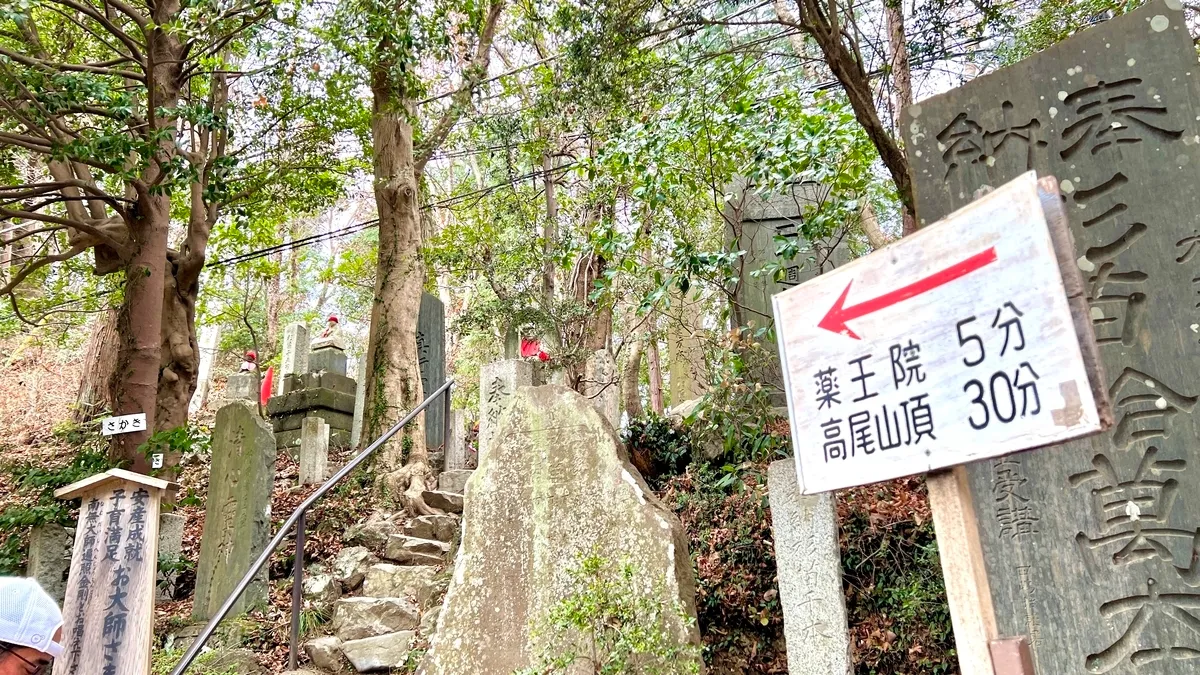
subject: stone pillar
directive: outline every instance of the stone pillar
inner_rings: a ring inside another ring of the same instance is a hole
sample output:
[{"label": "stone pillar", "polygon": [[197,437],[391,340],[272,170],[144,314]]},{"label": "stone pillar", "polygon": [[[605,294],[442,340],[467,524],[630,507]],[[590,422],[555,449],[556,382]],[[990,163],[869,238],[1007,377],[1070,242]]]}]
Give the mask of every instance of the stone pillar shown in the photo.
[{"label": "stone pillar", "polygon": [[779,589],[784,618],[784,630],[790,675],[836,675],[853,673],[853,667],[841,573],[837,523],[832,493],[805,495],[800,494],[793,458],[772,462],[769,468],[768,483]]},{"label": "stone pillar", "polygon": [[481,370],[480,400],[479,455],[480,462],[490,446],[492,436],[499,421],[501,414],[515,392],[517,387],[533,385],[533,364],[519,360],[501,360],[484,365]]},{"label": "stone pillar", "polygon": [[308,372],[309,346],[310,342],[308,327],[302,323],[293,323],[286,326],[284,333],[284,342],[279,381],[277,387],[277,394],[286,393],[285,383],[289,375],[302,375]]},{"label": "stone pillar", "polygon": [[[158,549],[158,557],[160,561],[176,562],[181,558],[184,530],[186,523],[186,517],[178,514],[165,512],[160,514],[159,522]],[[165,573],[160,569],[158,580],[165,583],[166,591],[161,585],[157,595],[159,599],[165,601],[173,599],[176,574],[172,573]]]},{"label": "stone pillar", "polygon": [[338,345],[327,344],[311,351],[308,356],[308,366],[311,373],[327,372],[345,376],[347,372],[347,358],[343,349]]},{"label": "stone pillar", "polygon": [[258,373],[248,372],[239,373],[228,376],[225,394],[225,398],[231,401],[244,400],[258,402],[261,395],[261,383]]},{"label": "stone pillar", "polygon": [[679,316],[667,322],[666,338],[668,347],[669,401],[672,407],[700,398],[704,393],[704,385],[707,380],[703,344],[698,334],[703,325],[702,308],[699,299],[681,294],[674,298]]},{"label": "stone pillar", "polygon": [[302,420],[299,454],[299,481],[301,485],[310,485],[323,483],[326,479],[330,430],[330,426],[317,417],[307,417]]},{"label": "stone pillar", "polygon": [[33,578],[61,605],[65,597],[67,575],[70,567],[74,533],[61,525],[47,524],[33,528],[30,534],[29,545],[29,556],[26,576]]},{"label": "stone pillar", "polygon": [[352,424],[350,431],[350,444],[352,449],[358,450],[360,446],[365,404],[367,373],[367,354],[365,353],[359,358],[357,370],[357,377]]},{"label": "stone pillar", "polygon": [[[446,382],[445,331],[445,315],[443,303],[436,296],[426,293],[422,295],[416,330],[417,349],[423,396],[427,397]],[[427,448],[432,452],[442,446],[444,441],[445,406],[442,399],[437,399],[424,413],[424,417]]]},{"label": "stone pillar", "polygon": [[621,411],[620,394],[620,385],[615,358],[606,350],[598,350],[587,362],[585,368],[583,394],[610,424],[617,430],[620,426]]},{"label": "stone pillar", "polygon": [[[213,432],[211,468],[203,531],[197,568],[193,617],[197,621],[207,621],[229,594],[266,545],[271,535],[271,498],[275,474],[276,444],[270,425],[258,415],[255,407],[245,401],[236,401],[225,406],[218,412]],[[232,610],[235,615],[267,600],[265,571],[263,577],[249,588]]]},{"label": "stone pillar", "polygon": [[468,454],[466,420],[465,413],[460,410],[451,410],[450,431],[450,437],[447,442],[444,458],[444,471],[452,471],[473,468],[468,466],[469,460]]}]

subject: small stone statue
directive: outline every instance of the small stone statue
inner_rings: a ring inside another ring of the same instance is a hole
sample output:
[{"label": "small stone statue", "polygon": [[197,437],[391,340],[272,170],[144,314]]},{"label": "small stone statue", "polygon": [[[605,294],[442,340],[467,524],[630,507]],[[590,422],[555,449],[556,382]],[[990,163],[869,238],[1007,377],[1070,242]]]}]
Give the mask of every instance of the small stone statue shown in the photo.
[{"label": "small stone statue", "polygon": [[317,338],[311,342],[311,349],[315,351],[322,348],[333,347],[345,351],[345,345],[340,333],[339,319],[335,316],[331,315],[327,320],[327,324]]},{"label": "small stone statue", "polygon": [[253,350],[247,350],[244,355],[244,359],[240,366],[239,371],[241,373],[259,373],[259,368],[257,362],[257,353]]}]

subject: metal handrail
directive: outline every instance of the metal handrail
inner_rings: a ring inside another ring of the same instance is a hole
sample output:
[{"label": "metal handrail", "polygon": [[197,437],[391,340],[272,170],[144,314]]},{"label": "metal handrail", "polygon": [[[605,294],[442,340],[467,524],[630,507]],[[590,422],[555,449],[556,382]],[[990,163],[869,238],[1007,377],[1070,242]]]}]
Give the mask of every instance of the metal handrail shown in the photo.
[{"label": "metal handrail", "polygon": [[289,531],[295,526],[297,548],[295,557],[291,623],[291,643],[289,647],[289,670],[296,670],[298,658],[298,633],[302,588],[305,517],[307,510],[420,413],[426,410],[435,399],[444,395],[445,410],[443,448],[450,437],[450,391],[454,384],[454,379],[448,379],[441,387],[431,394],[418,406],[344,466],[311,495],[300,504],[287,520],[215,614],[196,637],[176,667],[171,671],[171,675],[182,675],[194,661],[217,627],[283,542]]}]

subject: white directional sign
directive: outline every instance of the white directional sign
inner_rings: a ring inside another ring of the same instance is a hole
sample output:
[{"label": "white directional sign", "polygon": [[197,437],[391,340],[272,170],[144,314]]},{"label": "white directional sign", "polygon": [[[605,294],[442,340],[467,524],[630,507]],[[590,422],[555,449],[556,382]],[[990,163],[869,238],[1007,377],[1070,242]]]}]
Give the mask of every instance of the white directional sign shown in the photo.
[{"label": "white directional sign", "polygon": [[774,311],[784,370],[798,477],[805,494],[872,483],[1045,445],[1099,431],[1101,424],[1032,171],[938,222],[879,251],[775,296]]},{"label": "white directional sign", "polygon": [[111,417],[101,420],[101,427],[102,435],[107,436],[143,431],[146,430],[146,417],[145,413],[137,413],[127,415]]}]

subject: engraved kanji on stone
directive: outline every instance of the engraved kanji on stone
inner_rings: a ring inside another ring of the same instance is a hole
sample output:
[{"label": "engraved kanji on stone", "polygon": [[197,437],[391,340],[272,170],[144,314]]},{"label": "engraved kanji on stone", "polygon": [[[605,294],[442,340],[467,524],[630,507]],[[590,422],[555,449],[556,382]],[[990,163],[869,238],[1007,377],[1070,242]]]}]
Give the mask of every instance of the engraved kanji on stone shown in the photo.
[{"label": "engraved kanji on stone", "polygon": [[1147,134],[1161,141],[1179,140],[1184,130],[1170,128],[1167,108],[1157,99],[1148,95],[1141,89],[1141,78],[1127,78],[1112,82],[1101,81],[1068,94],[1062,102],[1073,108],[1073,122],[1062,131],[1062,139],[1066,146],[1059,154],[1062,159],[1069,160],[1085,147],[1094,155],[1105,149],[1124,144],[1141,143]]},{"label": "engraved kanji on stone", "polygon": [[1119,448],[1126,448],[1138,441],[1169,437],[1174,419],[1180,412],[1191,413],[1198,398],[1178,393],[1157,379],[1131,368],[1126,368],[1110,388],[1110,399],[1113,404],[1114,413],[1121,413],[1113,434],[1114,445]]},{"label": "engraved kanji on stone", "polygon": [[947,180],[955,169],[963,168],[964,164],[977,165],[987,162],[987,141],[984,129],[964,112],[957,115],[948,126],[937,134],[938,147],[942,152],[942,160],[947,169],[943,179]]},{"label": "engraved kanji on stone", "polygon": [[1021,462],[1016,457],[1009,456],[993,461],[993,477],[992,494],[995,505],[995,514],[1000,526],[1000,536],[1014,538],[1039,532],[1037,524],[1041,519],[1030,504],[1030,500],[1022,488],[1029,480],[1023,475]]},{"label": "engraved kanji on stone", "polygon": [[[1086,658],[1085,667],[1089,673],[1102,674],[1111,671],[1127,659],[1135,668],[1162,661],[1179,661],[1200,659],[1200,593],[1161,593],[1157,588],[1157,581],[1151,576],[1147,581],[1147,594],[1136,595],[1104,603],[1099,609],[1101,617],[1108,621],[1130,612],[1135,612],[1124,632],[1107,648]],[[1174,641],[1165,645],[1145,646],[1145,635],[1177,635],[1182,631],[1147,630],[1153,623],[1156,629],[1161,626],[1153,620],[1157,617],[1182,624],[1191,639],[1191,644],[1180,644]]]},{"label": "engraved kanji on stone", "polygon": [[[1041,121],[1036,117],[1032,117],[1023,124],[1018,125],[1012,118],[1014,105],[1011,101],[1005,100],[1002,104],[1002,126],[996,130],[985,132],[984,137],[989,149],[988,154],[993,157],[997,156],[1008,148],[1022,147],[1025,151],[1024,164],[1024,169],[1029,170],[1034,168],[1034,153],[1037,148],[1043,148],[1049,144],[1040,137]],[[990,159],[984,163],[993,163]]]},{"label": "engraved kanji on stone", "polygon": [[1158,459],[1158,448],[1151,446],[1145,450],[1136,470],[1130,479],[1122,481],[1111,459],[1102,453],[1092,459],[1093,469],[1069,476],[1069,483],[1074,487],[1087,486],[1091,488],[1095,511],[1099,521],[1099,536],[1093,537],[1081,532],[1076,535],[1076,545],[1093,574],[1102,571],[1099,551],[1113,551],[1106,559],[1113,565],[1125,565],[1155,559],[1172,565],[1181,580],[1193,587],[1200,586],[1200,557],[1200,529],[1183,529],[1170,527],[1170,518],[1179,493],[1179,484],[1174,475],[1186,470],[1186,461],[1181,459]]}]

